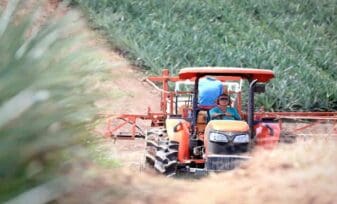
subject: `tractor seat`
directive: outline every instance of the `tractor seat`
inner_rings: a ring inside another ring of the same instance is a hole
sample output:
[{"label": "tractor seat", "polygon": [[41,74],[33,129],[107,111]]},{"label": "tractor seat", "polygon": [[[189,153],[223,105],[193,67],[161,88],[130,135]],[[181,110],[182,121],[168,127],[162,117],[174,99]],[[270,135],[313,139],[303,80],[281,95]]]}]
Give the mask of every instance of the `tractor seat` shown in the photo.
[{"label": "tractor seat", "polygon": [[198,121],[199,119],[199,112],[204,112],[208,113],[205,115],[207,116],[206,118],[206,122],[207,124],[210,120],[210,115],[209,110],[213,108],[214,107],[216,106],[203,106],[199,105],[198,108]]},{"label": "tractor seat", "polygon": [[210,121],[210,117],[209,110],[213,108],[215,106],[198,106],[197,115],[197,126],[198,132],[203,133],[208,122]]},{"label": "tractor seat", "polygon": [[207,111],[199,111],[198,113],[197,120],[197,124],[207,124],[208,120],[207,122]]}]

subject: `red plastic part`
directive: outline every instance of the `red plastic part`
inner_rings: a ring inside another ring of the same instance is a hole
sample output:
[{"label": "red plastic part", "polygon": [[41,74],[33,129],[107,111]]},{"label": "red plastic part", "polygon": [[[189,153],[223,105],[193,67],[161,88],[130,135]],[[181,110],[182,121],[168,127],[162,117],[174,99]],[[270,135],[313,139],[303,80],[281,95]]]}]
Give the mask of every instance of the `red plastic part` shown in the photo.
[{"label": "red plastic part", "polygon": [[265,148],[272,148],[276,147],[279,142],[280,139],[280,135],[281,127],[280,123],[267,123],[261,122],[254,126],[254,127],[256,135],[255,137],[256,139],[256,144]]}]

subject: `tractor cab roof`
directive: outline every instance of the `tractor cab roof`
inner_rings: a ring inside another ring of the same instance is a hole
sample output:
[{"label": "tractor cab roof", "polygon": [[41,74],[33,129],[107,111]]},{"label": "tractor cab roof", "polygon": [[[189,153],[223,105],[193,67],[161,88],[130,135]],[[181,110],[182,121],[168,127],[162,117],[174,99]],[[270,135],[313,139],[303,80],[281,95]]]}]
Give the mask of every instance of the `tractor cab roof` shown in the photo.
[{"label": "tractor cab roof", "polygon": [[239,77],[245,79],[250,79],[255,80],[255,79],[259,82],[263,82],[265,83],[269,81],[273,78],[274,78],[274,72],[271,70],[261,69],[245,68],[223,67],[193,67],[189,68],[184,68],[179,71],[179,78],[183,80],[188,79],[194,80],[197,77],[202,77],[207,75],[220,76],[228,76]]}]

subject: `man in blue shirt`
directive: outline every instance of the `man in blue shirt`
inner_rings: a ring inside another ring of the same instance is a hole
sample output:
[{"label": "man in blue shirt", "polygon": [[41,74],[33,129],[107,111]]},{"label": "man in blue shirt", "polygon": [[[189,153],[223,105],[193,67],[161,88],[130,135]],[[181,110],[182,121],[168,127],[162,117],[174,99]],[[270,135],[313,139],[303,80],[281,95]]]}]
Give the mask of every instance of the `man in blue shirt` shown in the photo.
[{"label": "man in blue shirt", "polygon": [[221,81],[218,80],[210,77],[203,77],[205,78],[201,78],[199,82],[198,92],[199,97],[198,98],[198,102],[199,106],[204,107],[211,107],[209,108],[216,106],[216,100],[218,97],[218,96],[222,94],[223,90],[223,86],[221,82]]},{"label": "man in blue shirt", "polygon": [[216,101],[217,104],[218,105],[210,110],[210,114],[211,120],[215,119],[236,120],[241,120],[241,118],[236,109],[232,107],[230,107],[230,99],[228,95],[226,94],[221,94]]}]

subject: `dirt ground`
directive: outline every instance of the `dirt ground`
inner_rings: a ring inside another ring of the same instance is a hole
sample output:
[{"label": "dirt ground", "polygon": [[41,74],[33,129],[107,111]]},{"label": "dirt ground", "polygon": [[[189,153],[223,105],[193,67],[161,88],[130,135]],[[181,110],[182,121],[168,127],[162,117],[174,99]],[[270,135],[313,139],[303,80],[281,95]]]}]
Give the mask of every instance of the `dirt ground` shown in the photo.
[{"label": "dirt ground", "polygon": [[[140,139],[134,140],[114,140],[102,136],[97,140],[96,151],[102,156],[104,161],[109,162],[117,161],[119,165],[112,167],[97,166],[95,162],[85,162],[75,168],[69,173],[70,178],[76,179],[76,188],[57,201],[61,203],[192,203],[323,203],[337,203],[337,165],[336,158],[337,152],[336,143],[325,140],[312,140],[304,142],[300,142],[290,145],[282,145],[278,148],[273,150],[256,150],[253,154],[253,158],[238,169],[220,174],[212,174],[202,179],[180,179],[168,178],[144,171],[142,164],[144,156],[144,141]],[[152,107],[153,111],[159,111],[159,92],[142,80],[147,74],[133,66],[125,59],[109,47],[107,41],[101,36],[94,33],[88,26],[84,32],[89,32],[93,39],[89,43],[97,49],[97,55],[102,56],[102,63],[106,64],[111,70],[108,81],[96,85],[106,91],[106,96],[97,101],[97,106],[102,107],[103,114],[120,113],[127,113],[146,114],[148,105]],[[57,8],[58,1],[49,1],[48,12],[52,11]]]}]

